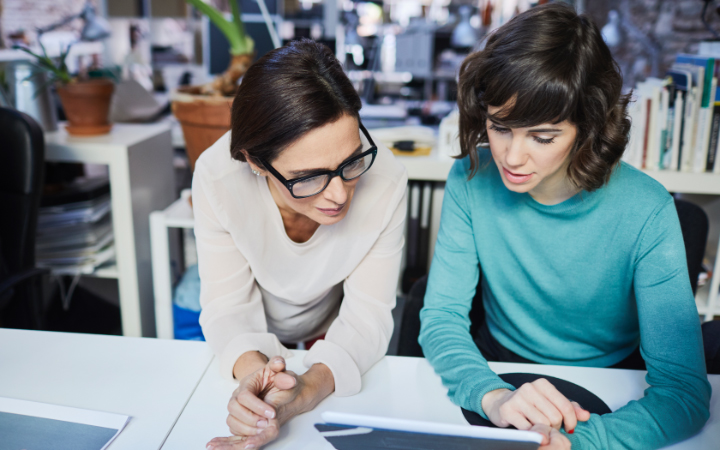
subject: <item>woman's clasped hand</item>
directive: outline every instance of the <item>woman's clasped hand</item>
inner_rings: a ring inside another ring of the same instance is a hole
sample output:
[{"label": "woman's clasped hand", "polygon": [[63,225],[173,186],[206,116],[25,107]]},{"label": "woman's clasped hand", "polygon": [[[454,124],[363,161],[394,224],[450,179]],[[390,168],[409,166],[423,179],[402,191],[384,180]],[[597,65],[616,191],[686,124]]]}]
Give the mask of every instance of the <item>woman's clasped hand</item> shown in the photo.
[{"label": "woman's clasped hand", "polygon": [[265,365],[242,378],[232,395],[227,407],[228,413],[227,424],[233,436],[213,438],[207,445],[207,449],[218,450],[230,450],[259,448],[276,439],[282,425],[294,416],[313,409],[318,402],[317,397],[319,392],[333,389],[331,372],[323,364],[315,364],[306,374],[298,375],[286,369],[286,362],[280,355],[270,359]]}]

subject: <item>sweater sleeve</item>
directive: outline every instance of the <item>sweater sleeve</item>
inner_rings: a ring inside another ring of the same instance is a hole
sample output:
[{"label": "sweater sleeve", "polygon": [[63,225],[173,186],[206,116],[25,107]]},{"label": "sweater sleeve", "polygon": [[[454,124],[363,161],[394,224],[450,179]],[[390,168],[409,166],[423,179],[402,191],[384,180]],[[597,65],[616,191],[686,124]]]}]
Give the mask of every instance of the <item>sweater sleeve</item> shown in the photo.
[{"label": "sweater sleeve", "polygon": [[449,389],[448,394],[453,402],[467,409],[475,411],[487,418],[481,406],[481,400],[487,392],[502,388],[514,390],[513,386],[503,381],[491,370],[475,344],[469,332],[470,323],[469,315],[479,278],[479,263],[467,192],[467,174],[462,159],[454,164],[447,181],[443,203],[440,227],[429,277],[423,308],[420,314],[421,326],[419,341],[426,357],[440,376],[444,385]]},{"label": "sweater sleeve", "polygon": [[250,351],[259,351],[269,358],[279,355],[287,358],[293,356],[279,341],[275,335],[267,332],[267,326],[261,293],[248,262],[237,247],[228,231],[221,225],[217,212],[220,207],[217,203],[203,166],[198,164],[193,178],[192,195],[201,289],[200,298],[202,308],[200,323],[206,340],[219,359],[221,374],[229,379],[233,379],[233,367],[238,358],[244,353]]},{"label": "sweater sleeve", "polygon": [[654,449],[666,446],[690,437],[698,432],[709,418],[710,385],[707,380],[699,320],[688,277],[683,239],[673,200],[669,198],[667,202],[658,207],[643,229],[635,259],[634,288],[637,305],[641,339],[640,351],[647,367],[646,381],[650,386],[640,400],[631,402],[614,412],[603,416],[593,415],[588,422],[578,424],[573,435],[568,435],[574,449]]},{"label": "sweater sleeve", "polygon": [[393,330],[392,310],[396,303],[396,293],[404,240],[404,228],[407,208],[405,191],[406,175],[390,204],[395,207],[388,208],[388,216],[387,224],[370,250],[360,263],[344,281],[344,296],[338,316],[331,325],[324,339],[316,342],[306,355],[303,363],[308,367],[318,363],[323,363],[332,371],[335,383],[335,396],[351,396],[361,391],[361,376],[385,355]]}]

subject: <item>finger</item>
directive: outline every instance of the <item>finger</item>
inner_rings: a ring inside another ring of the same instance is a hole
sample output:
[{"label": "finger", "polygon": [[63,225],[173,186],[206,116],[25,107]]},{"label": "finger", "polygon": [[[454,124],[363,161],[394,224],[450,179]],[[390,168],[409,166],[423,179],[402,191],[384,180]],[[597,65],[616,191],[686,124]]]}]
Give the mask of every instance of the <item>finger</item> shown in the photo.
[{"label": "finger", "polygon": [[541,424],[549,426],[552,426],[549,418],[535,407],[535,405],[528,403],[524,403],[521,407],[520,411],[531,425]]},{"label": "finger", "polygon": [[272,358],[271,358],[269,362],[268,363],[268,367],[275,372],[283,372],[286,368],[286,364],[284,358],[281,356],[276,356]]},{"label": "finger", "polygon": [[534,424],[529,430],[539,433],[542,437],[541,445],[545,445],[549,444],[551,440],[550,436],[554,428],[547,425],[541,424]]},{"label": "finger", "polygon": [[268,420],[266,417],[257,415],[237,402],[235,399],[231,399],[228,405],[228,410],[229,414],[248,426],[259,428],[265,428],[268,424]]},{"label": "finger", "polygon": [[526,418],[523,414],[515,410],[508,411],[510,412],[501,413],[501,418],[509,424],[513,426],[519,430],[526,430],[531,429],[532,425]]},{"label": "finger", "polygon": [[586,421],[590,419],[591,413],[583,408],[576,402],[571,402],[574,408],[576,416],[579,422],[580,421]]},{"label": "finger", "polygon": [[261,433],[254,436],[249,436],[244,444],[245,444],[245,449],[255,449],[259,448],[276,439],[279,433],[279,424],[276,420],[272,420],[267,428],[262,431]]},{"label": "finger", "polygon": [[214,438],[206,444],[206,450],[224,450],[235,449],[244,447],[244,441],[248,438],[244,436],[231,436],[229,437],[218,437]]},{"label": "finger", "polygon": [[530,422],[547,424],[559,430],[563,423],[563,416],[556,406],[552,403],[537,389],[533,387],[532,389],[527,389],[524,394],[529,404],[533,406],[536,410],[546,418],[546,420],[534,421]]},{"label": "finger", "polygon": [[278,373],[274,379],[274,384],[278,389],[285,390],[293,388],[297,383],[295,377],[286,372],[282,373]]},{"label": "finger", "polygon": [[553,428],[550,430],[550,434],[549,438],[550,440],[549,444],[553,450],[568,450],[571,448],[571,444],[568,438],[557,430]]},{"label": "finger", "polygon": [[262,432],[267,426],[266,424],[262,429],[256,426],[252,426],[242,422],[235,417],[229,415],[226,420],[226,423],[229,428],[230,432],[234,435],[239,436],[251,436],[256,435]]},{"label": "finger", "polygon": [[247,390],[242,390],[235,398],[238,403],[258,415],[270,419],[275,418],[276,414],[275,408],[260,399],[254,394]]},{"label": "finger", "polygon": [[539,392],[541,394],[550,401],[563,417],[564,426],[566,430],[574,430],[577,424],[577,418],[575,413],[575,409],[569,400],[554,387],[550,382],[543,378],[541,378],[532,383]]}]

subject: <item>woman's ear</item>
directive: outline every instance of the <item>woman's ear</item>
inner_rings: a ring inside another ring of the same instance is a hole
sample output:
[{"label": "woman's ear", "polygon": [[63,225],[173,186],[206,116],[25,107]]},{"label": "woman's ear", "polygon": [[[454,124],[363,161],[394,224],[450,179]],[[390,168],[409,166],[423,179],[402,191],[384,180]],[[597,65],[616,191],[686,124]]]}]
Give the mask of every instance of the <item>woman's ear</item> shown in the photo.
[{"label": "woman's ear", "polygon": [[265,176],[267,175],[265,170],[254,163],[250,157],[245,149],[241,149],[240,151],[244,156],[246,161],[255,175],[261,176]]}]

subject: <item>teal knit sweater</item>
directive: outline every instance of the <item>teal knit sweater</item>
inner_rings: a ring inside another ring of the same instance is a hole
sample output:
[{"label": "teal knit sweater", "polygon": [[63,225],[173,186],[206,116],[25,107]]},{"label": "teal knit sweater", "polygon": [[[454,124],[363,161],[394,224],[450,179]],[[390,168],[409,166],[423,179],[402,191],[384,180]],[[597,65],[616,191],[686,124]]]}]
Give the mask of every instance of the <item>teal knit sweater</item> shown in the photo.
[{"label": "teal knit sweater", "polygon": [[506,188],[494,163],[489,160],[489,150],[480,150],[481,160],[489,162],[468,182],[469,158],[455,162],[447,181],[440,228],[421,317],[422,325],[419,340],[425,354],[448,389],[454,403],[484,415],[480,403],[486,392],[500,388],[512,388],[491,371],[469,335],[469,312],[478,281],[480,264],[483,272],[482,289],[488,327],[498,342],[518,355],[540,363],[577,366],[606,367],[623,360],[639,345],[648,370],[646,396],[604,416],[593,415],[589,421],[579,423],[570,439],[574,449],[655,449],[684,439],[698,432],[708,419],[711,390],[706,375],[698,316],[687,274],[685,250],[673,199],[658,182],[629,166],[621,163],[605,186],[591,193],[584,191],[562,203],[550,206],[537,203],[530,195],[514,193]]}]

